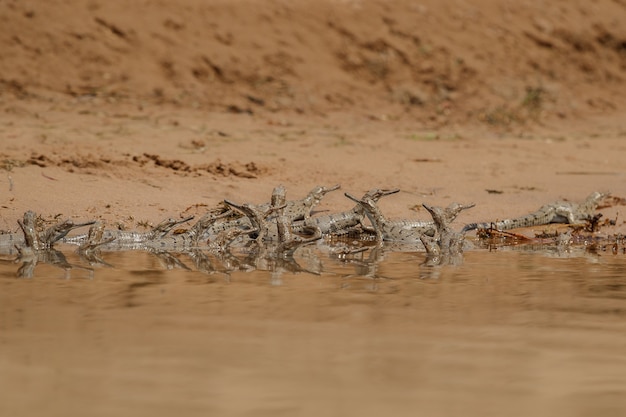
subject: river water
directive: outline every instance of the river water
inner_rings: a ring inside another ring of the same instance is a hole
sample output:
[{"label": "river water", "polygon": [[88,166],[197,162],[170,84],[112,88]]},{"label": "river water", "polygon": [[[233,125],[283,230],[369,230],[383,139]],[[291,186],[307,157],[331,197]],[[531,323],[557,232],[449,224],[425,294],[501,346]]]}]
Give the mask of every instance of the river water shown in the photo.
[{"label": "river water", "polygon": [[[7,261],[0,264],[0,416],[376,416],[626,416],[626,254],[590,253],[584,249],[562,252],[499,249],[467,251],[460,265],[428,266],[424,252],[392,252],[374,257],[370,251],[344,259],[321,253],[298,260],[304,273],[289,267],[274,267],[274,272],[250,267],[227,273],[219,270],[199,272],[187,256],[176,257],[190,267],[144,252],[119,252],[102,255],[105,264],[66,270],[40,262],[26,279],[15,274],[21,265]],[[66,254],[68,264],[87,266],[72,252]]]}]

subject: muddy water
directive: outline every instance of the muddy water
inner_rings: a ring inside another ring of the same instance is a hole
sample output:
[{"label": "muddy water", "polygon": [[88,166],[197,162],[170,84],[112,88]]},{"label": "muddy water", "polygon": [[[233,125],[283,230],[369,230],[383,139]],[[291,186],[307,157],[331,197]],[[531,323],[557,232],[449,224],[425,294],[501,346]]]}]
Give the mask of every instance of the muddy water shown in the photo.
[{"label": "muddy water", "polygon": [[[463,265],[426,267],[423,253],[389,253],[374,263],[364,259],[333,260],[321,255],[316,261],[319,274],[252,270],[210,274],[180,268],[166,269],[162,259],[143,252],[110,253],[103,257],[114,267],[95,266],[93,271],[72,269],[67,280],[63,269],[43,264],[36,265],[31,279],[16,278],[17,264],[0,264],[0,416],[213,416],[462,416],[626,416],[626,255],[571,253],[566,257],[552,257],[545,253],[499,250],[495,252],[477,250],[465,253]],[[70,253],[67,262],[81,264]]]}]

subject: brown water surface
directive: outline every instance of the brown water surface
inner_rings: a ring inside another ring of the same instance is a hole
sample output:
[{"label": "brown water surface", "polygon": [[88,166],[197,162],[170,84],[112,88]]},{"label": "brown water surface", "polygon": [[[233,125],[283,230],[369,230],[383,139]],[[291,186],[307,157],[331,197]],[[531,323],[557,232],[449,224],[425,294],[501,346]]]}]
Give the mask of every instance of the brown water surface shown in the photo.
[{"label": "brown water surface", "polygon": [[[475,416],[621,416],[626,414],[626,255],[605,253],[593,255],[580,252],[564,259],[528,251],[466,252],[463,265],[427,267],[424,253],[390,253],[377,263],[332,260],[320,255],[321,274],[259,271],[208,274],[181,269],[165,269],[153,255],[141,252],[110,253],[105,260],[115,267],[97,267],[92,275],[88,270],[72,269],[67,280],[64,271],[51,265],[37,265],[32,279],[16,278],[17,265],[7,262],[0,264],[0,415],[5,416],[196,416],[379,416],[384,415]],[[71,253],[67,261],[79,263]]]}]

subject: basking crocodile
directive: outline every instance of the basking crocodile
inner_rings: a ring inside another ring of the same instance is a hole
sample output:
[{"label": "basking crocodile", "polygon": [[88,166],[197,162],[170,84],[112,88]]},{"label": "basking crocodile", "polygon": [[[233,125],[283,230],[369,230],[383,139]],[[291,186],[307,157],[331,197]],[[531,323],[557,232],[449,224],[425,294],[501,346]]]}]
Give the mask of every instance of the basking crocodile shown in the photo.
[{"label": "basking crocodile", "polygon": [[[339,189],[341,185],[336,185],[331,187],[317,186],[310,191],[303,199],[286,201],[283,213],[291,222],[300,221],[310,218],[312,209],[318,205],[323,197],[328,193]],[[224,203],[228,206],[236,209],[230,211],[231,216],[222,221],[216,222],[211,225],[204,230],[202,236],[206,238],[217,235],[222,232],[234,228],[248,229],[252,227],[249,217],[238,210],[230,203],[234,203],[230,201]],[[262,211],[268,211],[271,207],[271,203],[264,203],[253,206]]]},{"label": "basking crocodile", "polygon": [[270,242],[277,242],[281,250],[293,248],[313,241],[321,238],[322,233],[318,228],[310,226],[299,227],[297,232],[305,232],[313,236],[303,237],[298,235],[296,231],[292,228],[293,220],[293,213],[287,209],[286,192],[283,185],[274,188],[271,199],[271,203],[268,205],[237,204],[228,200],[224,200],[226,204],[234,209],[239,211],[245,215],[249,220],[250,226],[245,232],[250,235],[254,235],[255,242],[261,242],[264,240]]},{"label": "basking crocodile", "polygon": [[[426,206],[434,221],[387,219],[376,204],[381,197],[400,191],[374,189],[369,191],[360,199],[346,193],[347,197],[356,202],[356,206],[348,211],[311,217],[311,209],[328,192],[339,187],[317,187],[301,200],[287,201],[284,186],[275,187],[270,203],[256,205],[225,202],[229,207],[220,207],[210,210],[192,226],[183,232],[173,231],[174,227],[191,219],[167,219],[147,232],[106,230],[104,224],[91,221],[77,224],[67,219],[48,228],[31,210],[18,222],[22,233],[0,234],[0,254],[18,254],[16,261],[24,262],[17,274],[27,277],[32,275],[37,263],[54,264],[66,270],[82,267],[69,263],[54,247],[58,242],[77,245],[81,258],[91,264],[109,265],[100,257],[101,251],[142,250],[156,255],[169,268],[187,268],[181,260],[186,256],[194,262],[196,269],[210,273],[254,268],[271,270],[273,275],[279,276],[281,271],[318,271],[318,266],[307,268],[299,266],[294,257],[294,252],[303,246],[316,241],[323,235],[339,235],[349,232],[370,232],[362,222],[367,216],[379,241],[387,241],[376,246],[372,251],[384,248],[389,251],[390,245],[416,245],[416,251],[426,247],[429,265],[459,262],[465,241],[464,234],[467,230],[492,227],[492,223],[471,223],[458,233],[449,226],[461,211],[474,206],[454,203],[445,208]],[[544,224],[551,222],[579,223],[591,218],[600,201],[607,194],[593,193],[581,204],[562,202],[546,205],[530,215],[493,223],[494,227],[505,229]],[[350,258],[368,249],[349,243],[350,247],[335,248],[339,257]],[[92,225],[87,234],[71,237],[66,236],[74,228]]]},{"label": "basking crocodile", "polygon": [[65,239],[63,243],[78,244],[80,253],[88,253],[95,250],[113,251],[118,250],[149,250],[153,249],[164,250],[183,250],[201,247],[219,249],[242,232],[238,229],[230,229],[215,236],[210,242],[202,238],[203,231],[217,220],[229,215],[228,213],[208,212],[190,228],[182,233],[168,234],[174,226],[189,221],[190,217],[181,220],[167,219],[147,232],[137,232],[102,230],[102,224],[97,224],[91,227],[87,235],[82,235]]},{"label": "basking crocodile", "polygon": [[[95,248],[103,250],[160,249],[182,249],[202,247],[220,250],[239,235],[256,230],[259,226],[254,227],[248,216],[243,216],[230,210],[220,207],[210,211],[194,224],[190,229],[183,233],[174,234],[170,233],[176,226],[191,220],[193,216],[178,220],[174,219],[166,219],[150,230],[145,232],[110,230],[102,230],[97,234],[98,239],[94,241],[95,232],[62,239],[63,243],[74,244],[81,246],[85,245],[87,253]],[[307,196],[299,200],[285,201],[283,205],[283,215],[287,221],[302,220],[309,217],[313,207],[318,204],[324,195],[339,188],[339,184],[331,187],[318,186],[309,192]],[[266,203],[254,206],[259,210],[268,211],[268,215],[273,213],[271,203]],[[21,238],[16,235],[6,235],[5,241]],[[241,205],[241,206],[254,207],[251,205]]]},{"label": "basking crocodile", "polygon": [[[132,247],[134,245],[140,245],[144,243],[157,240],[164,237],[176,226],[189,221],[193,219],[193,215],[189,217],[179,220],[169,218],[154,226],[150,231],[146,232],[116,230],[104,230],[100,228],[98,236],[99,244],[107,243],[115,241],[115,245]],[[94,230],[86,234],[62,238],[62,243],[81,245],[87,242],[94,244]]]},{"label": "basking crocodile", "polygon": [[17,221],[22,231],[22,234],[10,233],[0,234],[0,251],[12,253],[15,248],[20,249],[26,247],[36,250],[42,250],[50,248],[57,242],[65,238],[68,233],[72,230],[81,227],[94,224],[96,221],[91,221],[77,224],[70,220],[63,221],[45,229],[38,226],[37,216],[34,212],[29,210],[24,214],[23,219]]},{"label": "basking crocodile", "polygon": [[452,229],[451,224],[458,214],[457,209],[461,210],[473,207],[474,205],[463,206],[459,205],[452,205],[444,209],[440,207],[423,204],[423,207],[431,214],[437,231],[433,237],[424,234],[420,236],[420,240],[424,244],[428,257],[426,264],[430,266],[446,264],[460,264],[463,258],[461,258],[465,243],[465,232],[457,232]]},{"label": "basking crocodile", "polygon": [[544,225],[552,223],[581,224],[591,219],[599,203],[610,194],[596,191],[590,194],[583,202],[579,204],[567,201],[559,201],[542,206],[536,211],[527,215],[520,217],[491,222],[471,223],[465,226],[462,230],[464,232],[477,229],[490,229],[505,230]]},{"label": "basking crocodile", "polygon": [[[363,221],[366,215],[361,204],[357,203],[353,209],[347,211],[320,216],[310,217],[304,220],[294,222],[292,225],[293,231],[299,231],[304,228],[309,227],[317,228],[324,234],[332,234],[339,235],[347,233],[360,226],[363,227]],[[362,201],[368,199],[377,202],[381,197],[393,194],[399,192],[399,189],[371,189],[362,197]]]},{"label": "basking crocodile", "polygon": [[[347,197],[361,205],[365,213],[369,219],[376,232],[377,238],[380,241],[413,242],[419,242],[422,235],[434,236],[437,229],[436,223],[432,221],[410,220],[391,220],[386,218],[382,213],[374,200],[370,198],[365,198],[360,200],[348,193],[344,193]],[[463,210],[473,207],[473,205],[462,205],[457,203],[453,203],[444,211],[448,222],[452,222],[458,215]]]}]

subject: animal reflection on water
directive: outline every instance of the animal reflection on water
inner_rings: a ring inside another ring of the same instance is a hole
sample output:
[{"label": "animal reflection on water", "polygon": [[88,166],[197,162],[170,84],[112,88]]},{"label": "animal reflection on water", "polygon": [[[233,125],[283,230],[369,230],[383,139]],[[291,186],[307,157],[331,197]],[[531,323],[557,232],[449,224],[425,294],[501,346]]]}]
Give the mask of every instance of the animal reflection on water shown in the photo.
[{"label": "animal reflection on water", "polygon": [[[208,274],[221,274],[227,277],[238,271],[269,271],[273,283],[279,283],[283,273],[306,273],[318,275],[340,267],[354,267],[353,275],[371,278],[381,278],[378,269],[388,253],[396,252],[416,253],[419,277],[436,277],[438,268],[462,264],[464,251],[500,248],[513,248],[536,251],[551,256],[594,256],[593,252],[608,251],[616,254],[626,252],[623,236],[597,237],[600,215],[594,213],[598,205],[608,194],[594,192],[582,203],[558,202],[546,205],[528,215],[494,223],[470,223],[457,232],[452,224],[460,212],[472,208],[473,204],[453,203],[444,208],[422,204],[433,220],[387,219],[377,205],[378,199],[397,193],[397,189],[386,190],[372,189],[359,198],[345,192],[345,196],[357,204],[351,210],[319,216],[310,214],[326,193],[339,189],[339,185],[332,187],[315,187],[304,199],[287,201],[285,187],[279,186],[274,189],[269,203],[259,204],[239,203],[227,200],[221,205],[210,210],[188,229],[176,228],[190,221],[192,217],[165,220],[147,232],[123,231],[106,229],[102,223],[91,221],[77,224],[68,220],[49,226],[31,210],[18,222],[22,233],[0,234],[0,253],[5,256],[4,262],[22,263],[17,272],[18,277],[32,278],[37,264],[49,264],[61,268],[69,279],[72,270],[84,270],[92,278],[96,267],[116,267],[107,261],[107,253],[123,251],[143,251],[154,255],[166,269],[194,270]],[[570,224],[565,232],[531,238],[504,231],[521,226],[533,226],[556,222]],[[89,226],[88,234],[67,236],[73,229]],[[65,256],[68,250],[77,252],[79,262],[70,263]],[[464,234],[471,229],[480,229],[476,239],[472,242]],[[329,261],[334,267],[327,267]]]}]

